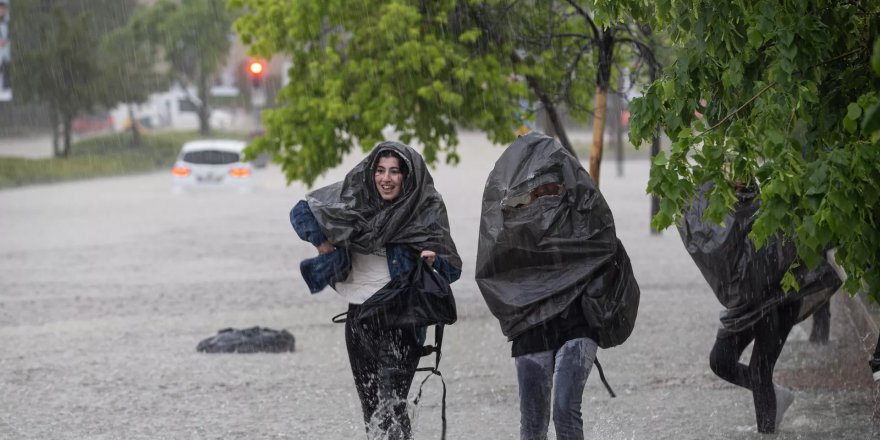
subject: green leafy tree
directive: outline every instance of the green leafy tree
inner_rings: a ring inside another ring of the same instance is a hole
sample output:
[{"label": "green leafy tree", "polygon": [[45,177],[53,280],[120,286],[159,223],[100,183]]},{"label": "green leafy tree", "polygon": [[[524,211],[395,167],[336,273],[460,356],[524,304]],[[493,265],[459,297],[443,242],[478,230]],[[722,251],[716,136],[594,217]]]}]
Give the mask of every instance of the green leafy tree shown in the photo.
[{"label": "green leafy tree", "polygon": [[[670,152],[654,158],[648,190],[661,197],[661,208],[653,223],[662,229],[676,222],[698,186],[707,181],[728,182],[732,185],[717,185],[710,195],[709,218],[719,222],[735,201],[732,182],[756,180],[760,186],[762,206],[751,236],[760,247],[770,235],[781,233],[794,241],[804,262],[813,267],[822,257],[827,246],[838,247],[837,258],[849,275],[846,286],[851,292],[867,284],[874,299],[880,299],[880,234],[878,230],[880,186],[880,145],[876,136],[879,78],[872,73],[870,61],[880,26],[880,3],[868,1],[775,2],[771,1],[703,2],[664,0],[652,2],[653,9],[624,11],[668,30],[675,47],[674,61],[644,95],[632,104],[631,139],[636,143],[647,140],[659,125],[672,141]],[[644,3],[630,0],[614,7],[642,7]],[[797,287],[790,275],[783,282],[786,288]]]},{"label": "green leafy tree", "polygon": [[78,0],[40,0],[39,3],[44,5],[49,4],[53,4],[64,5],[66,11],[72,15],[88,14],[91,18],[96,36],[100,39],[103,35],[127,24],[137,6],[138,0],[90,0],[86,1]]},{"label": "green leafy tree", "polygon": [[166,76],[157,71],[157,55],[143,35],[139,35],[132,26],[118,27],[102,36],[98,53],[101,79],[101,103],[108,107],[121,103],[128,104],[130,127],[134,145],[141,145],[140,135],[133,109],[134,104],[145,102],[151,93],[159,91],[167,87]]},{"label": "green leafy tree", "polygon": [[[71,14],[63,5],[58,4],[47,10],[34,3],[16,3],[16,19],[12,21],[16,38],[12,39],[12,51],[15,55],[15,67],[12,71],[14,92],[16,98],[48,105],[55,139],[53,147],[55,156],[67,156],[70,152],[71,128],[73,119],[78,115],[94,107],[98,98],[98,66],[96,54],[97,39],[90,14]],[[57,129],[59,122],[63,130],[63,145],[58,146]]]},{"label": "green leafy tree", "polygon": [[[564,105],[577,120],[590,118],[598,76],[607,87],[614,64],[648,48],[641,44],[641,27],[605,26],[595,23],[586,8],[573,1],[524,2],[447,0],[427,2],[412,0],[307,1],[289,2],[278,0],[230,0],[230,7],[246,11],[234,25],[245,43],[258,55],[286,54],[292,58],[291,81],[275,99],[282,105],[263,114],[266,134],[252,145],[253,152],[272,151],[291,180],[302,180],[310,184],[323,171],[336,164],[357,144],[366,149],[382,139],[382,128],[393,126],[404,142],[421,141],[427,162],[433,163],[441,151],[449,162],[457,161],[457,126],[483,129],[494,143],[511,142],[515,128],[530,116],[531,103],[539,103],[547,112],[556,136],[573,152],[557,109]],[[627,49],[616,53],[610,49],[623,42]],[[598,50],[601,41],[609,48]],[[600,116],[599,129],[605,127]]]},{"label": "green leafy tree", "polygon": [[[622,75],[625,70],[632,70],[633,79],[643,78],[647,74],[650,78],[659,67],[653,48],[654,44],[650,28],[618,14],[606,13],[602,8],[603,2],[582,2],[567,0],[552,14],[547,14],[551,19],[549,29],[557,29],[552,32],[536,33],[544,36],[548,43],[559,45],[557,52],[569,55],[562,57],[573,61],[562,77],[550,79],[552,84],[559,84],[561,100],[570,108],[583,107],[582,99],[589,99],[589,94],[593,94],[594,106],[581,114],[585,114],[592,110],[592,142],[590,156],[589,173],[598,186],[600,179],[601,162],[603,155],[606,120],[607,98],[612,89],[613,80],[616,75]],[[581,90],[580,97],[566,95],[576,77],[584,77],[583,83],[575,85]],[[557,2],[546,2],[552,5]]]},{"label": "green leafy tree", "polygon": [[194,86],[197,91],[196,105],[200,124],[200,133],[205,135],[210,133],[210,89],[215,73],[228,54],[230,46],[231,27],[233,16],[225,7],[225,0],[187,0],[178,2],[170,0],[160,0],[151,7],[138,11],[131,20],[136,32],[144,32],[153,45],[161,49],[164,60],[169,64],[172,77],[184,87]]}]

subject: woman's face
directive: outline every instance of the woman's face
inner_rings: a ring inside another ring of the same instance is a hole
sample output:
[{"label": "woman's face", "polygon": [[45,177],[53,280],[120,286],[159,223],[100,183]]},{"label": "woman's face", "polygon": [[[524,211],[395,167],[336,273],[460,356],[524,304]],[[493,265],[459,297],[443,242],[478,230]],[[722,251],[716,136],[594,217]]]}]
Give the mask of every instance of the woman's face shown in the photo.
[{"label": "woman's face", "polygon": [[403,175],[400,169],[398,157],[380,157],[374,175],[374,179],[377,191],[381,198],[386,201],[392,201],[400,196],[402,187]]}]

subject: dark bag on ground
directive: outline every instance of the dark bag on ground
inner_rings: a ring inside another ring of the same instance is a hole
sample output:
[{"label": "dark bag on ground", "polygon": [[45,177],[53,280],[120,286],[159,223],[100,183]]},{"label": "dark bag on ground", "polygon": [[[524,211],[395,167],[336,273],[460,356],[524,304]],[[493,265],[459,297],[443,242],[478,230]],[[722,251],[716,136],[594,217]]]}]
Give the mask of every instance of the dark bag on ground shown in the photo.
[{"label": "dark bag on ground", "polygon": [[252,327],[245,329],[238,329],[228,328],[220,330],[217,335],[203,340],[197,345],[197,351],[211,353],[245,353],[268,352],[272,353],[291,352],[295,351],[295,337],[286,330],[276,330],[259,327]]},{"label": "dark bag on ground", "polygon": [[640,289],[634,277],[630,260],[621,242],[617,239],[617,249],[613,257],[590,283],[581,297],[582,305],[587,321],[598,337],[598,344],[601,348],[606,349],[622,344],[632,333],[638,312],[640,297]]},{"label": "dark bag on ground", "polygon": [[425,259],[419,258],[415,267],[408,275],[392,280],[363,303],[357,316],[353,317],[355,321],[370,320],[382,327],[405,327],[409,326],[422,327],[439,324],[453,324],[457,319],[456,305],[448,282],[428,265]]}]

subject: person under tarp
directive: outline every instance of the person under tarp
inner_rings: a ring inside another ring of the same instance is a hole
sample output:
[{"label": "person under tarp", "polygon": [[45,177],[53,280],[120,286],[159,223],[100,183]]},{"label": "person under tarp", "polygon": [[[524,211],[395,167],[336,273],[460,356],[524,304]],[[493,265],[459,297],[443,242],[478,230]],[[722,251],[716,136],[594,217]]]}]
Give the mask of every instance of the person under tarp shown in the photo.
[{"label": "person under tarp", "polygon": [[476,280],[485,301],[513,346],[511,350],[517,372],[520,403],[520,434],[522,439],[546,439],[551,411],[557,439],[584,439],[581,409],[583,391],[593,364],[603,373],[596,359],[597,347],[608,348],[624,342],[632,331],[638,310],[639,292],[627,254],[617,238],[611,211],[592,179],[576,158],[566,151],[556,139],[533,131],[517,139],[498,159],[486,182],[483,197],[476,270]]},{"label": "person under tarp", "polygon": [[349,303],[345,325],[346,345],[357,392],[361,402],[367,433],[371,438],[412,439],[412,428],[407,412],[407,396],[423,350],[425,328],[412,325],[390,327],[377,316],[367,320],[359,318],[372,297],[389,286],[426,265],[449,284],[461,276],[461,260],[451,237],[446,208],[421,155],[413,149],[399,142],[387,141],[379,144],[340,181],[309,193],[305,200],[295,205],[290,214],[291,223],[300,238],[314,245],[320,255],[301,261],[300,271],[311,292],[317,293],[329,285]]},{"label": "person under tarp", "polygon": [[[737,201],[731,212],[727,214],[720,225],[703,218],[709,205],[708,196],[715,183],[709,182],[701,187],[685,213],[678,229],[685,247],[725,310],[721,313],[721,327],[710,355],[710,367],[721,379],[752,391],[758,432],[772,433],[779,429],[785,412],[795,398],[792,391],[773,384],[773,371],[791,328],[826,303],[842,283],[830,264],[823,259],[816,268],[810,269],[802,262],[792,270],[799,290],[786,293],[781,286],[782,278],[798,257],[794,243],[778,235],[771,238],[758,250],[749,237],[760,206],[757,185],[735,185]],[[744,350],[753,342],[749,365],[738,362]]]}]

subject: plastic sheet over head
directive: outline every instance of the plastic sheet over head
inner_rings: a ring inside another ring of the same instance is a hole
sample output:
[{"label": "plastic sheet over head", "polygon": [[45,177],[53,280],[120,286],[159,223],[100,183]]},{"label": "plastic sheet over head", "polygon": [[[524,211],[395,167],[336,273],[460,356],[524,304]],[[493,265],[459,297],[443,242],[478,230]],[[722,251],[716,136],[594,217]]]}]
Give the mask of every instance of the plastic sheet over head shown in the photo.
[{"label": "plastic sheet over head", "polygon": [[[371,152],[347,174],[344,180],[316,190],[306,196],[309,207],[330,242],[364,254],[382,254],[387,244],[410,244],[414,250],[429,249],[437,253],[453,266],[461,268],[461,261],[451,236],[445,203],[435,188],[433,180],[421,155],[410,147],[399,142],[387,141],[378,144]],[[385,201],[379,195],[374,183],[374,172],[380,152],[391,151],[403,160],[402,167],[406,169],[401,195],[392,201]]]},{"label": "plastic sheet over head", "polygon": [[792,272],[799,285],[799,291],[787,294],[782,290],[781,281],[791,265],[797,258],[797,250],[792,242],[778,235],[771,236],[761,248],[757,249],[749,236],[760,207],[757,187],[738,189],[736,194],[738,201],[720,225],[703,218],[709,204],[708,197],[714,186],[712,182],[703,184],[688,207],[681,224],[678,228],[684,245],[719,301],[726,309],[722,316],[723,332],[738,332],[750,326],[764,315],[768,309],[788,301],[800,300],[812,295],[820,295],[803,302],[807,306],[800,313],[801,320],[810,314],[839,288],[842,282],[827,262],[823,261],[815,268],[811,269],[802,263]]},{"label": "plastic sheet over head", "polygon": [[618,246],[612,214],[605,200],[582,165],[553,138],[534,132],[521,137],[505,150],[489,175],[484,189],[476,271],[476,281],[487,304],[500,323],[502,331],[510,339],[560,313],[583,294],[599,288],[593,280],[600,278],[607,264],[614,259]]}]

